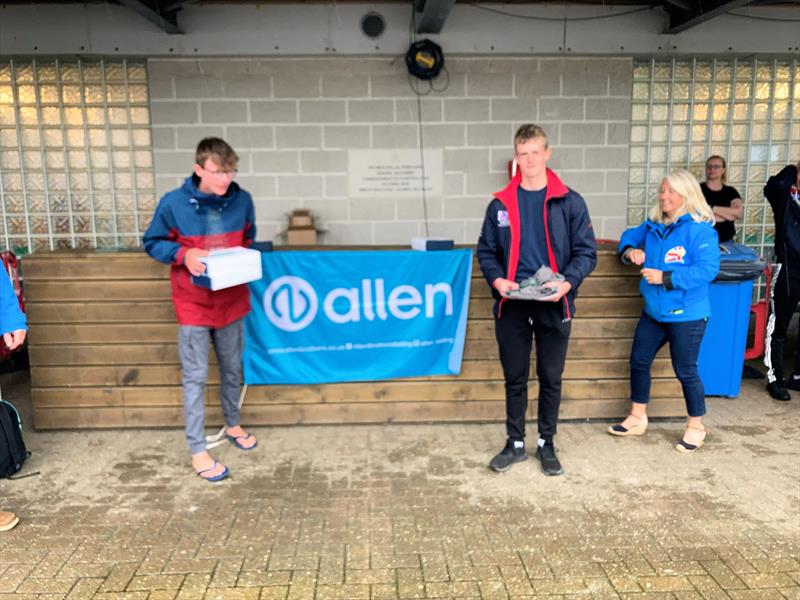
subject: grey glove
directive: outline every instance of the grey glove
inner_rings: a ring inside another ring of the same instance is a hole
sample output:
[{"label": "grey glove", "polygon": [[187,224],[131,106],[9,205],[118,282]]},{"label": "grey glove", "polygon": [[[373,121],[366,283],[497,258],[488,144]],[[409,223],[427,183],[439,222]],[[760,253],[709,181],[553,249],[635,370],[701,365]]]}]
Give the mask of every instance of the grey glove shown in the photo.
[{"label": "grey glove", "polygon": [[511,290],[506,293],[507,297],[512,299],[529,300],[544,300],[549,298],[556,294],[557,290],[544,286],[544,284],[555,281],[560,282],[565,280],[564,276],[559,273],[554,273],[548,266],[541,266],[534,275],[520,282],[520,289]]}]

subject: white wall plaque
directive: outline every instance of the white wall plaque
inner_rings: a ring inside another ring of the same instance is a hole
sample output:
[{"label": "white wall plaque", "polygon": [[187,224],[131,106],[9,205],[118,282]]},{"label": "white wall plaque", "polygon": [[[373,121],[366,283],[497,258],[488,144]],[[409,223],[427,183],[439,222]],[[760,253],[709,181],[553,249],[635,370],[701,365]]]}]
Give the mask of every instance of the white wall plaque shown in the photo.
[{"label": "white wall plaque", "polygon": [[[394,150],[350,150],[348,155],[349,163],[349,197],[354,198],[421,198],[422,188],[422,169],[419,149],[396,149]],[[441,149],[424,150],[424,170],[425,192],[428,197],[441,197],[443,192],[443,159]]]}]

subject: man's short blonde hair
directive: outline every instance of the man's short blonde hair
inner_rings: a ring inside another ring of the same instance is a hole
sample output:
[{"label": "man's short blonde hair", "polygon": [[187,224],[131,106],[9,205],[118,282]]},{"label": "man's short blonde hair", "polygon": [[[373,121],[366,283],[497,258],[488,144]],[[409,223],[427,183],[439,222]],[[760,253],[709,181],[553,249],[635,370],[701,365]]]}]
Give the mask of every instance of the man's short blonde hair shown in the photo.
[{"label": "man's short blonde hair", "polygon": [[532,139],[537,138],[542,139],[546,150],[549,146],[547,135],[543,129],[539,126],[531,123],[532,124],[524,124],[519,127],[514,137],[514,149],[518,145],[526,142]]}]

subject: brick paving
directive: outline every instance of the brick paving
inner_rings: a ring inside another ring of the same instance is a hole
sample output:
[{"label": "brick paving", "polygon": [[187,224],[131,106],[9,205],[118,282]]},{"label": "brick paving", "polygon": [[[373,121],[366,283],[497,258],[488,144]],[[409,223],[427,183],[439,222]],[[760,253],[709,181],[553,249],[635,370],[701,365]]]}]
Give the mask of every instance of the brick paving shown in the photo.
[{"label": "brick paving", "polygon": [[[0,600],[54,599],[360,599],[473,598],[489,599],[768,600],[800,599],[800,401],[772,402],[763,391],[763,381],[745,381],[739,399],[710,399],[708,444],[695,455],[680,455],[671,448],[682,432],[682,422],[655,420],[644,438],[618,439],[604,434],[606,423],[563,423],[557,442],[567,475],[547,479],[533,458],[504,474],[491,473],[485,466],[504,441],[502,424],[335,426],[257,428],[260,449],[246,454],[226,445],[215,453],[232,469],[232,478],[212,486],[191,474],[180,430],[27,433],[26,440],[34,455],[22,472],[41,471],[41,475],[15,481],[0,480],[0,505],[21,515],[20,526],[0,535]],[[25,405],[26,382],[15,375],[2,377],[4,395]]]}]

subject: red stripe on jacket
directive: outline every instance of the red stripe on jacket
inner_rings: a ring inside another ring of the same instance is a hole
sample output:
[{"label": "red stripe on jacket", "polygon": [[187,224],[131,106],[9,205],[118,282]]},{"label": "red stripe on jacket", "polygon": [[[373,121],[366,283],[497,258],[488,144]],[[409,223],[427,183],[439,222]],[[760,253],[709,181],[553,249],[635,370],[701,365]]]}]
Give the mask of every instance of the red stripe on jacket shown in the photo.
[{"label": "red stripe on jacket", "polygon": [[[519,171],[505,188],[495,193],[495,197],[504,205],[508,213],[511,238],[506,279],[514,281],[518,267],[521,237],[521,227],[518,202],[518,190],[521,183],[521,174]],[[550,198],[563,197],[569,192],[567,187],[552,170],[546,169],[547,183],[545,198],[543,206],[543,216],[546,239],[546,246],[551,270],[555,273],[559,273],[549,234],[548,214],[547,205]],[[565,305],[567,319],[571,318],[568,301],[565,295],[562,299]],[[507,299],[502,297],[498,309],[498,317],[502,311],[502,306]]]}]

